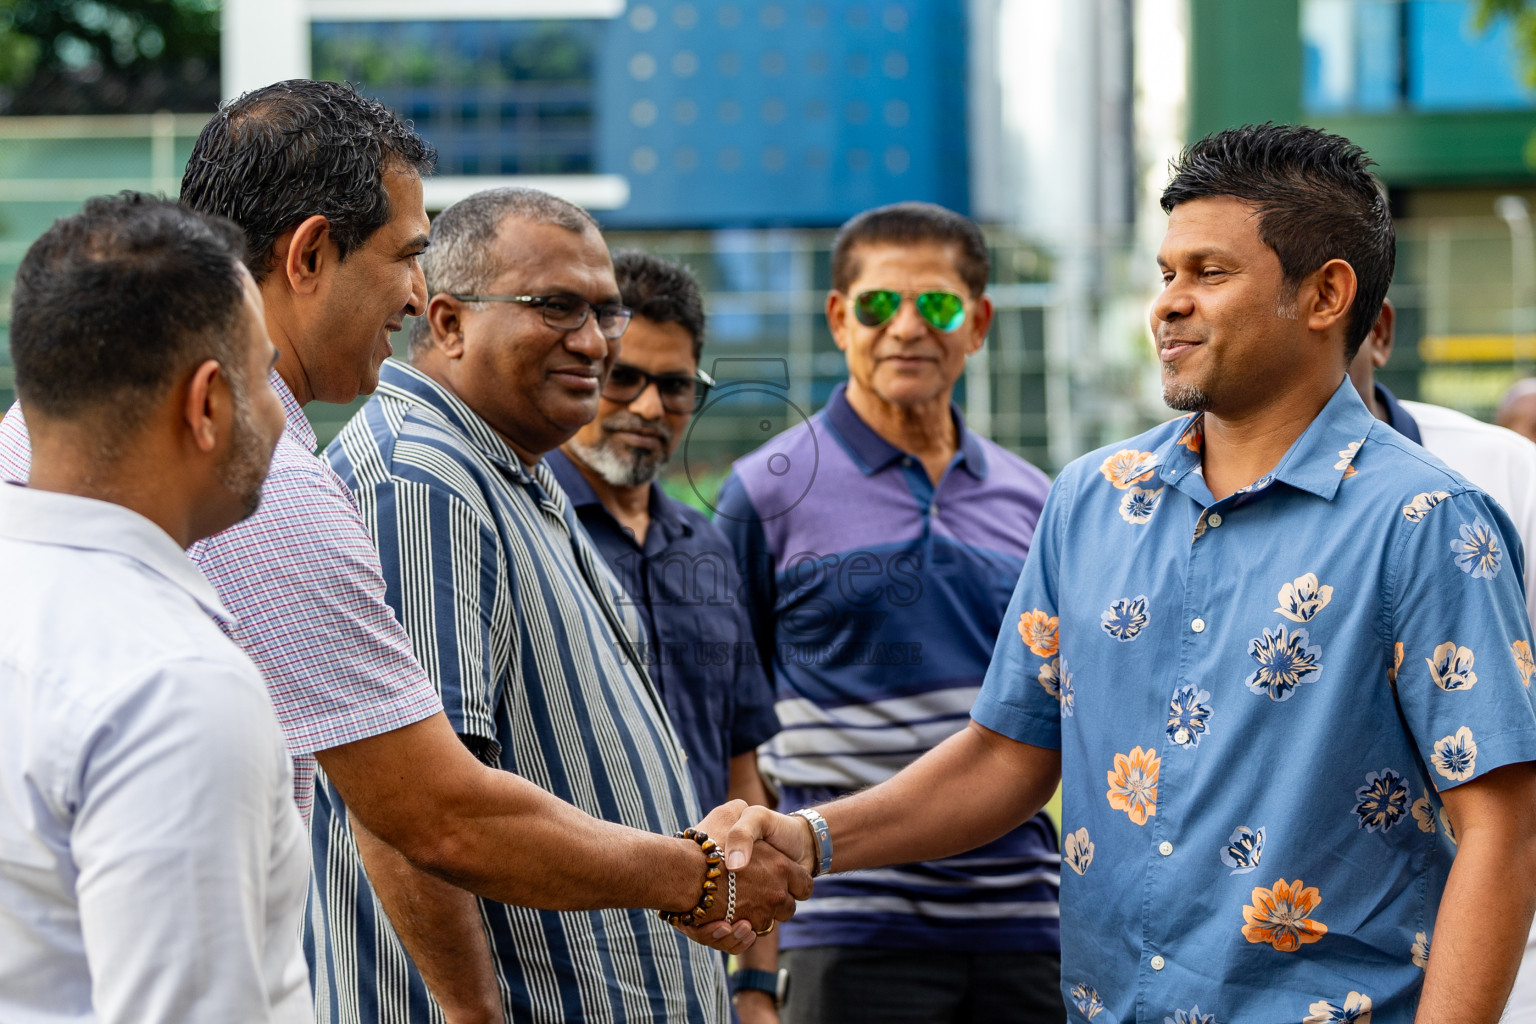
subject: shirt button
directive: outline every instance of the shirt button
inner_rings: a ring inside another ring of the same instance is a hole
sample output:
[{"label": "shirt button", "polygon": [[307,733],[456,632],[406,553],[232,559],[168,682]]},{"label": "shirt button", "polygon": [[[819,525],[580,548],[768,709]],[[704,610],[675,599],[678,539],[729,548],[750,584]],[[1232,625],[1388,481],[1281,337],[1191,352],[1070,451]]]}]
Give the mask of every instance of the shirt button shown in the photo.
[{"label": "shirt button", "polygon": [[1169,856],[1173,851],[1173,844],[1170,842],[1165,840],[1159,844],[1158,850],[1162,856]]},{"label": "shirt button", "polygon": [[912,457],[903,457],[902,461],[902,465],[907,468],[910,468],[914,465]]},{"label": "shirt button", "polygon": [[1203,632],[1206,627],[1205,619],[1197,617],[1191,623],[1191,627],[1192,631],[1199,633]]},{"label": "shirt button", "polygon": [[1207,521],[1209,526],[1213,528],[1219,527],[1221,525],[1223,520],[1221,514],[1213,513],[1208,516]]},{"label": "shirt button", "polygon": [[1172,737],[1175,743],[1181,746],[1187,744],[1189,740],[1189,734],[1186,728],[1181,727],[1176,730]]},{"label": "shirt button", "polygon": [[1159,955],[1154,955],[1150,961],[1150,966],[1156,971],[1160,971],[1164,969],[1166,962],[1163,956]]}]

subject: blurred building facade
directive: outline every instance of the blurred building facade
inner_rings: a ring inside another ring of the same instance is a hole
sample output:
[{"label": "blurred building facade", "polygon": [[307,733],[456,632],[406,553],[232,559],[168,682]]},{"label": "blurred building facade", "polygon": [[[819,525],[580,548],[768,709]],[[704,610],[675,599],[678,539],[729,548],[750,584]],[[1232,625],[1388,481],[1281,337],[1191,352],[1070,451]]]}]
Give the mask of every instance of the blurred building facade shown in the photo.
[{"label": "blurred building facade", "polygon": [[1250,121],[1305,122],[1348,136],[1376,158],[1397,219],[1399,250],[1392,299],[1400,311],[1396,351],[1382,380],[1398,392],[1488,417],[1504,388],[1518,376],[1536,372],[1536,242],[1532,238],[1531,204],[1536,203],[1536,94],[1525,77],[1509,26],[1496,23],[1485,32],[1475,26],[1473,5],[1462,0],[1246,0],[1240,6],[1216,0],[1191,0],[1190,136]]},{"label": "blurred building facade", "polygon": [[[668,253],[689,263],[704,281],[711,318],[709,360],[783,383],[767,391],[739,390],[736,400],[700,421],[689,441],[691,458],[710,473],[824,401],[844,369],[822,319],[832,229],[859,209],[922,198],[971,214],[973,182],[991,158],[973,139],[996,140],[993,118],[1001,107],[997,85],[971,69],[977,51],[998,65],[997,0],[790,0],[774,3],[577,0],[440,0],[427,9],[390,0],[226,0],[221,62],[226,96],[284,77],[311,76],[350,81],[411,119],[440,152],[439,173],[426,184],[432,211],[478,189],[509,182],[545,188],[592,209],[614,242]],[[201,118],[166,120],[10,119],[0,159],[0,268],[5,281],[32,236],[88,195],[121,187],[150,187],[172,193]],[[994,211],[982,213],[995,246],[998,320],[992,344],[962,383],[962,404],[977,427],[1044,463],[1052,429],[1046,413],[1046,336],[1053,318],[1052,257]],[[335,430],[351,410],[317,405],[310,412],[323,438]],[[999,190],[994,172],[983,187]]]},{"label": "blurred building facade", "polygon": [[964,210],[969,204],[965,71],[969,33],[964,0],[781,0],[767,3],[654,1],[638,3],[441,0],[428,8],[371,0],[226,0],[226,95],[288,75],[352,81],[408,118],[438,146],[441,160],[435,198],[502,176],[565,177],[613,227],[660,229],[766,226],[834,226],[854,210],[916,196]]},{"label": "blurred building facade", "polygon": [[[820,406],[844,371],[822,319],[831,231],[854,212],[883,203],[919,198],[971,213],[973,166],[967,56],[987,37],[978,35],[966,0],[781,0],[765,3],[669,1],[561,3],[439,0],[425,21],[420,6],[352,0],[226,0],[226,93],[294,74],[352,81],[411,120],[439,148],[439,172],[425,189],[429,210],[490,185],[519,182],[549,189],[593,210],[613,243],[664,252],[691,265],[705,284],[711,320],[706,363],[718,362],[727,384],[737,369],[775,386],[738,388],[699,419],[689,438],[688,468],[709,482],[735,457]],[[1042,260],[1014,231],[995,230],[1003,311],[992,352],[965,381],[964,405],[982,429],[1040,457],[1049,444],[1044,408],[1046,294]],[[1021,386],[993,387],[1002,368]],[[339,411],[315,410],[316,420],[333,419]]]},{"label": "blurred building facade", "polygon": [[[682,258],[703,280],[711,316],[709,362],[741,384],[694,427],[684,469],[708,482],[729,460],[823,403],[844,369],[822,319],[832,229],[858,210],[903,199],[927,199],[970,214],[985,225],[994,250],[997,326],[963,379],[960,401],[973,425],[1047,468],[1165,416],[1146,336],[1167,160],[1190,138],[1244,121],[1306,121],[1352,136],[1377,158],[1399,219],[1399,347],[1385,380],[1399,392],[1485,414],[1504,383],[1536,361],[1536,249],[1527,201],[1536,202],[1536,113],[1507,31],[1476,32],[1467,0],[661,0],[439,0],[428,7],[399,0],[225,0],[221,60],[225,95],[290,76],[349,80],[410,118],[440,150],[440,173],[426,184],[431,210],[491,184],[522,183],[550,190],[592,209],[613,241]],[[138,117],[0,118],[0,300],[30,239],[87,196],[130,186],[173,193],[202,116],[161,114]],[[326,438],[351,410],[315,405],[310,414]],[[0,399],[9,400],[9,371],[0,348]]]}]

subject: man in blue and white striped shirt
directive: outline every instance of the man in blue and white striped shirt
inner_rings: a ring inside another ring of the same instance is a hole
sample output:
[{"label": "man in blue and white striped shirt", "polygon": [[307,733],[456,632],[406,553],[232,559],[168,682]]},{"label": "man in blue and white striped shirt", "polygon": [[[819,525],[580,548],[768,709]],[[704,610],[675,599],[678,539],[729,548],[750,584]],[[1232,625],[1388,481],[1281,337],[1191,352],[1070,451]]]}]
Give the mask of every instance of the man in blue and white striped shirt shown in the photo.
[{"label": "man in blue and white striped shirt", "polygon": [[[461,739],[486,763],[520,775],[594,816],[647,831],[672,833],[700,819],[700,811],[675,731],[633,645],[643,634],[633,606],[594,548],[542,458],[589,420],[630,313],[621,304],[606,246],[591,219],[577,207],[530,189],[496,189],[469,198],[439,215],[424,264],[431,300],[413,338],[412,363],[387,362],[376,394],[343,430],[326,454],[351,489],[379,547],[387,594]],[[345,813],[332,786],[318,792],[313,829],[317,887],[326,902],[333,957],[317,969],[346,1019],[401,1024],[436,1020],[433,995],[448,1006],[492,977],[507,1013],[519,1022],[724,1022],[728,1011],[721,959],[643,910],[551,911],[481,900],[420,873],[361,870]],[[737,936],[790,913],[784,882],[796,870],[780,856],[775,876],[740,874]],[[612,902],[590,893],[550,893],[541,906],[588,907]],[[589,853],[574,842],[564,856],[581,859]]]},{"label": "man in blue and white striped shirt", "polygon": [[[781,810],[793,810],[881,782],[966,725],[1044,502],[1049,480],[1037,468],[969,430],[950,398],[968,356],[982,345],[991,320],[986,246],[980,231],[966,218],[930,204],[907,203],[865,212],[845,225],[835,243],[827,320],[847,359],[850,376],[820,412],[739,461],[719,496],[718,521],[745,562],[759,644],[772,668],[782,732],[762,750],[763,771],[781,786]],[[1053,825],[1039,816],[990,844],[961,857],[819,879],[813,897],[782,930],[783,961],[791,974],[785,1024],[924,1022],[1060,1022],[1064,1015],[1058,984],[1060,859]]]}]

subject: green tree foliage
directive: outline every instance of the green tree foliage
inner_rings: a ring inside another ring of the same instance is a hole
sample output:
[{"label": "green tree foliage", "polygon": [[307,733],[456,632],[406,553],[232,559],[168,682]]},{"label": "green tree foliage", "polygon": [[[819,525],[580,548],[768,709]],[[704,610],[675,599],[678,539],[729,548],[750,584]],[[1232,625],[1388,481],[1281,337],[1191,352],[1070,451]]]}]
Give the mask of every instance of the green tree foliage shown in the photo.
[{"label": "green tree foliage", "polygon": [[[1474,0],[1474,24],[1478,31],[1486,31],[1498,22],[1507,20],[1511,27],[1522,65],[1523,78],[1528,86],[1536,89],[1536,0]],[[1523,155],[1526,166],[1536,173],[1536,132],[1531,132],[1526,141]]]},{"label": "green tree foliage", "polygon": [[480,86],[547,82],[563,85],[591,81],[591,46],[568,24],[557,22],[518,23],[515,31],[486,32],[477,60],[445,59],[445,54],[461,55],[460,26],[450,22],[398,22],[384,27],[363,23],[334,23],[314,32],[313,71],[317,78],[358,83],[364,91],[405,87]]},{"label": "green tree foliage", "polygon": [[108,113],[144,113],[162,109],[187,112],[212,111],[219,99],[219,0],[0,0],[0,114],[25,115]]},{"label": "green tree foliage", "polygon": [[1498,21],[1507,20],[1511,25],[1522,60],[1524,76],[1527,83],[1536,88],[1536,0],[1475,0],[1475,25],[1479,31],[1485,31]]}]

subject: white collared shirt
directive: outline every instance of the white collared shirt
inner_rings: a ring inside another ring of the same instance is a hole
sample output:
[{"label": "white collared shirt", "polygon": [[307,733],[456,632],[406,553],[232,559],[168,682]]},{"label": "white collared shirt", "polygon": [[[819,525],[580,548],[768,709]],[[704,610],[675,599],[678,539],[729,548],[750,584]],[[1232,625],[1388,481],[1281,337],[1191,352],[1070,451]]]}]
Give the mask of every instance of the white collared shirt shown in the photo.
[{"label": "white collared shirt", "polygon": [[135,512],[104,502],[0,484],[0,808],[0,1020],[8,1024],[210,1022],[300,1022],[312,1020],[311,997],[299,937],[308,866],[305,835],[292,798],[291,767],[261,675],[209,616],[227,616],[212,588],[167,534]]}]

